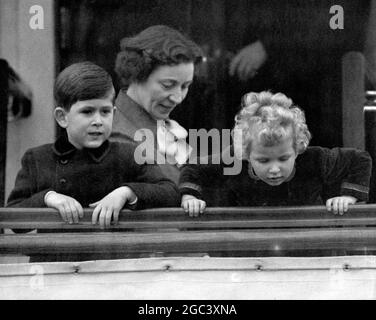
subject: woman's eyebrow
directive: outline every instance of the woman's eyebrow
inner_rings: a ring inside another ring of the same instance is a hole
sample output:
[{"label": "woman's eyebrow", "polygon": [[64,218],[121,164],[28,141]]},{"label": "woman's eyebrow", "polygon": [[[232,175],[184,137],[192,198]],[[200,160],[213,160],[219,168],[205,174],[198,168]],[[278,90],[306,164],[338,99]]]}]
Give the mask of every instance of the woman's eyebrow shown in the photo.
[{"label": "woman's eyebrow", "polygon": [[161,82],[166,81],[177,82],[177,80],[173,78],[164,78],[160,80],[163,81]]},{"label": "woman's eyebrow", "polygon": [[[164,78],[166,79],[161,79],[162,82],[166,82],[170,81],[176,83],[177,83],[180,81],[174,78]],[[192,80],[188,80],[181,83],[185,84],[191,83],[193,82],[193,78]]]}]

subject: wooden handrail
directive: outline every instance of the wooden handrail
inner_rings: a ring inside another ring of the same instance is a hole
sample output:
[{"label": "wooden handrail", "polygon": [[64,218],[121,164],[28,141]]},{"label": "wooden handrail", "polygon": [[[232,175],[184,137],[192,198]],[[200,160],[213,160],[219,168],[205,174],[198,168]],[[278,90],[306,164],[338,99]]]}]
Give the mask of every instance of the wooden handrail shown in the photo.
[{"label": "wooden handrail", "polygon": [[[207,208],[204,215],[196,218],[191,218],[180,208],[159,208],[136,211],[124,210],[120,213],[119,224],[110,228],[115,230],[128,228],[135,229],[195,228],[216,229],[229,228],[304,228],[343,226],[376,226],[376,204],[358,204],[350,207],[348,212],[341,216],[326,211],[324,206],[273,207],[235,207]],[[84,209],[84,218],[77,224],[68,224],[62,221],[58,212],[48,208],[0,208],[0,228],[28,229],[32,228],[45,229],[81,229],[100,230],[99,226],[91,224],[92,209]]]},{"label": "wooden handrail", "polygon": [[267,251],[277,255],[284,251],[306,252],[314,250],[325,252],[329,250],[353,250],[359,253],[376,250],[376,204],[357,204],[350,207],[348,212],[342,216],[327,212],[325,206],[273,207],[247,207],[207,208],[205,214],[197,218],[191,218],[180,208],[160,208],[136,211],[122,210],[119,219],[119,224],[103,232],[98,225],[91,225],[92,209],[84,209],[84,217],[79,224],[70,225],[62,221],[57,211],[46,208],[0,208],[0,228],[38,229],[38,233],[16,234],[6,233],[0,235],[0,253],[19,253],[37,256],[69,254],[97,254],[97,260],[109,253],[121,256],[147,254],[159,252],[175,254],[183,253],[228,252],[237,252],[241,253]]},{"label": "wooden handrail", "polygon": [[106,253],[118,253],[123,254],[160,252],[177,253],[199,253],[221,251],[219,252],[270,251],[276,253],[283,251],[307,250],[345,250],[363,252],[370,250],[376,250],[376,228],[361,228],[319,229],[310,230],[294,229],[245,230],[221,231],[212,232],[208,231],[185,231],[155,232],[151,233],[143,232],[128,232],[110,233],[106,232],[80,233],[34,234],[9,235],[0,237],[0,253],[13,253],[36,254],[40,255],[49,254]]}]

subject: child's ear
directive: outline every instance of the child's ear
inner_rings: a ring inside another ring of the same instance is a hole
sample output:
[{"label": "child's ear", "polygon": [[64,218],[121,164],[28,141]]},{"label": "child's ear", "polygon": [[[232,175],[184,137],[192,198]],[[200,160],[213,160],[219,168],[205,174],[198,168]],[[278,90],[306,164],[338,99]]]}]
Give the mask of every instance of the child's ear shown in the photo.
[{"label": "child's ear", "polygon": [[55,119],[59,125],[63,128],[66,128],[68,124],[67,119],[67,111],[60,107],[56,107],[54,111],[54,115]]}]

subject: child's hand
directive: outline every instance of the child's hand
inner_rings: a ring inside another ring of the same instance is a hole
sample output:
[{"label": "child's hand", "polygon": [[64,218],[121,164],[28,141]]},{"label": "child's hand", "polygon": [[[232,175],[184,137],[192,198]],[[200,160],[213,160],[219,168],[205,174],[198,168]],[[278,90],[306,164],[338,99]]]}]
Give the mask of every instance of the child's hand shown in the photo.
[{"label": "child's hand", "polygon": [[182,198],[181,206],[187,214],[188,212],[190,217],[195,217],[199,216],[199,214],[204,212],[206,206],[206,202],[202,200],[200,200],[193,196],[189,195],[183,195]]},{"label": "child's hand", "polygon": [[99,223],[101,228],[106,228],[110,227],[112,216],[114,224],[117,224],[118,222],[119,213],[127,202],[131,202],[135,201],[136,197],[135,193],[128,187],[124,186],[116,189],[100,200],[96,202],[89,205],[91,207],[95,207],[92,217],[92,224],[96,224],[99,216]]},{"label": "child's hand", "polygon": [[341,215],[348,211],[348,205],[355,204],[357,200],[355,197],[349,196],[341,196],[337,197],[331,198],[326,201],[326,207],[328,211],[333,211],[335,215],[337,213]]},{"label": "child's hand", "polygon": [[62,219],[70,224],[79,222],[79,218],[83,218],[84,214],[83,213],[83,209],[81,205],[78,201],[71,197],[53,191],[48,193],[45,197],[45,203],[47,207],[54,208],[58,210],[60,214]]}]

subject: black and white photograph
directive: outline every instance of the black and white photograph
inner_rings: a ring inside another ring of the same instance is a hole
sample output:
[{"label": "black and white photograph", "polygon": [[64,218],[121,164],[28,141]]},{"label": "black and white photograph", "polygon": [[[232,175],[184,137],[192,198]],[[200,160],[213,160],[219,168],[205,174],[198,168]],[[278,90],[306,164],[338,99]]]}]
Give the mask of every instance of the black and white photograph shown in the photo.
[{"label": "black and white photograph", "polygon": [[240,301],[272,300],[376,300],[376,42],[376,0],[0,0],[0,300],[114,300],[133,301],[130,318],[180,318],[186,315],[236,318],[245,312]]}]

